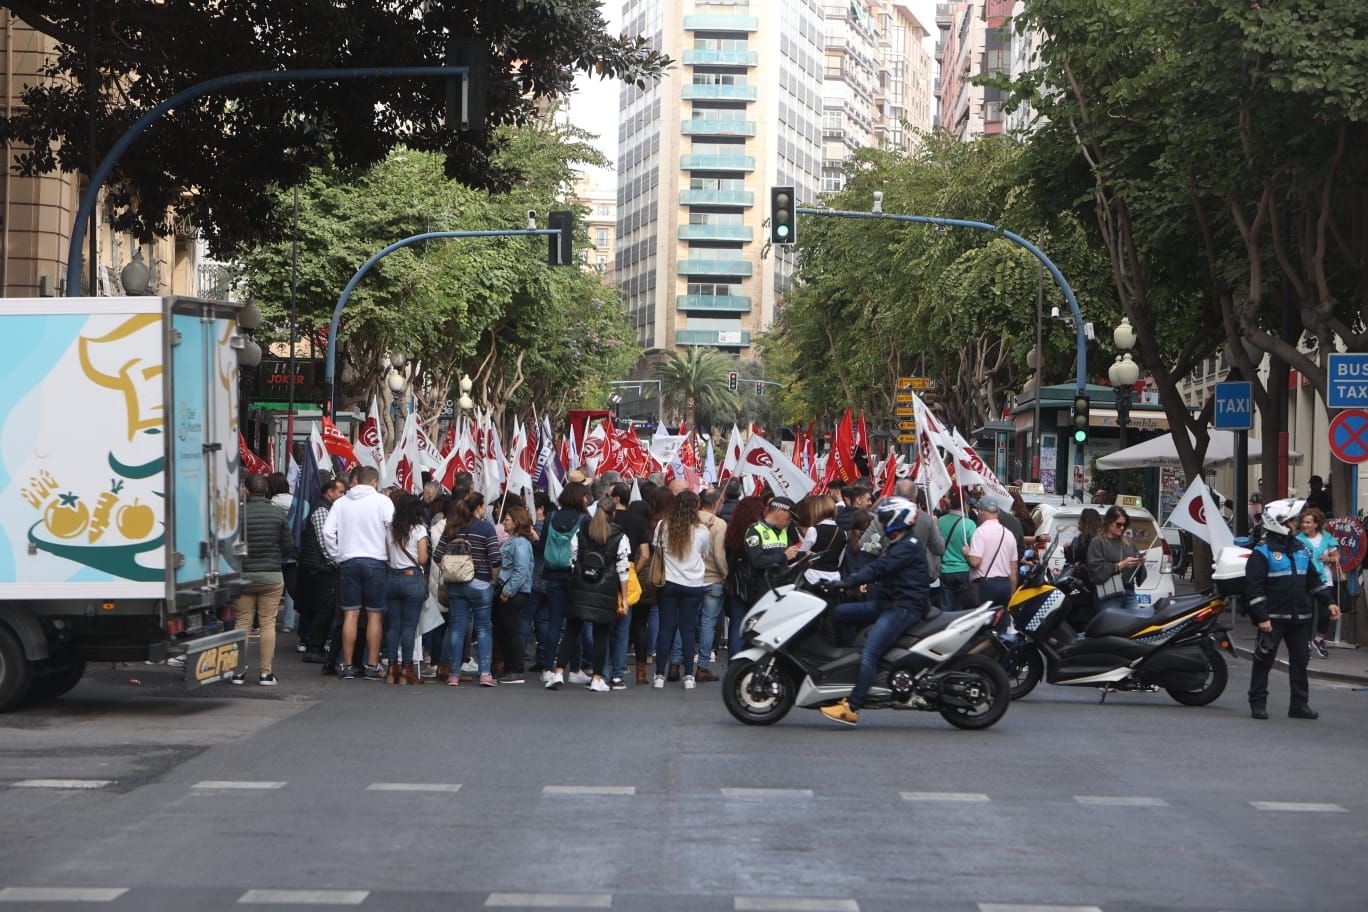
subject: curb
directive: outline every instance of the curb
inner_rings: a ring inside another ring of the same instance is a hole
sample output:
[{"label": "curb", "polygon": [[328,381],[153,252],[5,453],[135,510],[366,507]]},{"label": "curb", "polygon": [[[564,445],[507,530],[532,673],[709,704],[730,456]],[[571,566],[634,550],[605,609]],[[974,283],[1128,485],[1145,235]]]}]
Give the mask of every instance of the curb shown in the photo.
[{"label": "curb", "polygon": [[[1368,685],[1368,675],[1358,675],[1332,671],[1317,670],[1312,663],[1308,668],[1308,677],[1313,678],[1353,684]],[[1253,659],[1253,650],[1232,642],[1232,646],[1242,658]],[[1286,660],[1280,658],[1275,660],[1275,667],[1280,671],[1286,672],[1290,669]]]}]

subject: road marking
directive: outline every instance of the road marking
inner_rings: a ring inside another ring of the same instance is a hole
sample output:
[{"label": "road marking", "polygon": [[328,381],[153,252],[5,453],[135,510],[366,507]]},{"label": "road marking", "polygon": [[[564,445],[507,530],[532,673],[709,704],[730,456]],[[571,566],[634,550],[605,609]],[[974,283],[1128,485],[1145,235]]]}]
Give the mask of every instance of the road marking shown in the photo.
[{"label": "road marking", "polygon": [[193,785],[192,789],[207,790],[271,790],[283,788],[287,783],[283,781],[246,781],[224,780],[203,780]]},{"label": "road marking", "polygon": [[917,802],[987,802],[991,800],[985,793],[963,792],[901,792],[900,794],[903,800]]},{"label": "road marking", "polygon": [[1160,798],[1146,797],[1113,796],[1074,796],[1076,803],[1087,806],[1122,807],[1168,807],[1168,802]]},{"label": "road marking", "polygon": [[26,779],[11,783],[12,787],[21,788],[74,789],[98,789],[111,784],[114,780],[72,779]]},{"label": "road marking", "polygon": [[1339,813],[1346,812],[1345,808],[1335,803],[1260,801],[1251,801],[1250,804],[1256,809],[1262,811]]},{"label": "road marking", "polygon": [[127,892],[128,888],[87,888],[35,887],[7,887],[0,890],[0,902],[112,902]]},{"label": "road marking", "polygon": [[[543,788],[543,795],[571,795],[626,796],[635,795],[636,789],[632,786],[560,786],[548,785]],[[510,895],[541,895],[539,894],[506,894]]]},{"label": "road marking", "polygon": [[246,891],[237,901],[238,904],[324,905],[360,905],[368,896],[370,891],[358,890],[302,890],[280,889],[254,889]]},{"label": "road marking", "polygon": [[461,784],[453,784],[388,782],[376,782],[367,786],[367,790],[372,791],[399,792],[433,792],[454,793],[461,789]]},{"label": "road marking", "polygon": [[979,912],[1102,912],[1101,907],[1093,906],[1036,905],[1032,904],[1012,904],[978,903]]},{"label": "road marking", "polygon": [[758,788],[722,788],[721,793],[726,798],[813,798],[813,790],[807,789]]},{"label": "road marking", "polygon": [[743,897],[739,896],[734,899],[734,909],[738,912],[859,912],[858,902],[852,899],[825,899],[785,897]]},{"label": "road marking", "polygon": [[583,908],[604,909],[612,907],[612,894],[567,894],[545,893],[490,893],[484,905],[488,907],[559,908]]}]

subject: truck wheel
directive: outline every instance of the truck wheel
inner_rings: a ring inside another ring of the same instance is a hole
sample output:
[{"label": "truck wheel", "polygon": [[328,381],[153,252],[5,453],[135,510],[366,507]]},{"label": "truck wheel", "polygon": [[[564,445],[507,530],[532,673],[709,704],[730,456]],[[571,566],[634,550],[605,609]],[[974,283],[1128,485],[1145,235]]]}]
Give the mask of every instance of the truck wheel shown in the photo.
[{"label": "truck wheel", "polygon": [[27,695],[33,673],[32,664],[26,659],[22,646],[16,637],[6,628],[0,626],[0,712],[7,711],[17,706]]},{"label": "truck wheel", "polygon": [[86,668],[86,660],[72,657],[60,667],[46,674],[35,676],[30,685],[27,699],[31,702],[42,702],[56,699],[67,693],[79,683]]}]

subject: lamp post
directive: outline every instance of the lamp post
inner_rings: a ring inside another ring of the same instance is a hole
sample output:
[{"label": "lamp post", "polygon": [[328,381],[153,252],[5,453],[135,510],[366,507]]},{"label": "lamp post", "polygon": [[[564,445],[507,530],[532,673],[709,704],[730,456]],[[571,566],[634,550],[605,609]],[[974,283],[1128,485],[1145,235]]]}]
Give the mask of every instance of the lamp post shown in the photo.
[{"label": "lamp post", "polygon": [[472,399],[469,395],[473,387],[473,382],[469,376],[465,373],[459,382],[460,395],[457,404],[461,414],[460,417],[462,423],[465,419],[465,413],[473,409],[474,403]]},{"label": "lamp post", "polygon": [[[253,436],[248,429],[250,392],[254,387],[255,378],[263,355],[262,346],[249,336],[238,350],[239,376],[239,430],[254,446]],[[261,313],[255,304],[250,303],[239,310],[236,320],[240,331],[249,333],[260,325]]]},{"label": "lamp post", "polygon": [[[1138,340],[1127,318],[1123,318],[1113,333],[1113,341],[1121,352],[1109,369],[1108,376],[1113,388],[1116,401],[1117,423],[1119,430],[1119,449],[1125,449],[1127,445],[1127,432],[1134,387],[1139,377],[1139,368],[1130,353]],[[1122,468],[1118,485],[1118,493],[1124,492],[1125,472]]]},{"label": "lamp post", "polygon": [[137,248],[130,262],[123,267],[120,274],[120,283],[125,293],[134,296],[139,296],[147,293],[151,278],[151,272],[144,260],[141,248]]}]

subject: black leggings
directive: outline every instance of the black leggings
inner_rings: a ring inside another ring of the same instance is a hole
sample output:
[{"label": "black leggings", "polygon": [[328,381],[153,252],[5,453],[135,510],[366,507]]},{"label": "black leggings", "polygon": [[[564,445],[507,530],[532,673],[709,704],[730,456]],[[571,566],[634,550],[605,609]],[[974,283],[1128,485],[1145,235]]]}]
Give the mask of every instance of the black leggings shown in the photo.
[{"label": "black leggings", "polygon": [[653,644],[650,637],[650,618],[653,604],[644,604],[640,601],[631,608],[630,627],[630,636],[636,663],[642,666],[647,661],[647,657],[653,654]]},{"label": "black leggings", "polygon": [[[556,664],[557,668],[566,668],[578,644],[584,625],[591,624],[592,634],[592,669],[594,675],[602,677],[606,662],[612,624],[604,623],[592,623],[579,618],[568,618],[565,623],[565,628],[557,655]],[[573,667],[569,670],[579,670]]]},{"label": "black leggings", "polygon": [[525,645],[522,630],[522,611],[528,597],[528,593],[518,593],[506,601],[497,598],[494,606],[493,621],[494,634],[502,656],[505,672],[511,674],[521,674],[524,669]]}]

